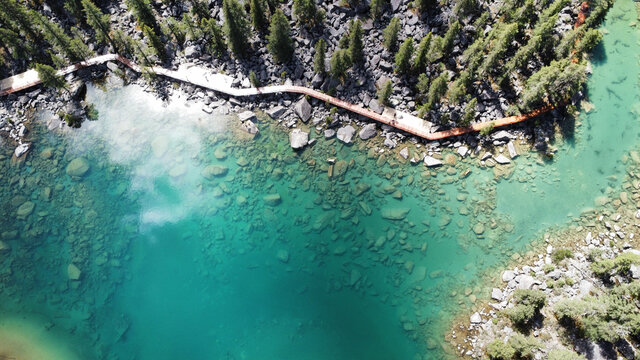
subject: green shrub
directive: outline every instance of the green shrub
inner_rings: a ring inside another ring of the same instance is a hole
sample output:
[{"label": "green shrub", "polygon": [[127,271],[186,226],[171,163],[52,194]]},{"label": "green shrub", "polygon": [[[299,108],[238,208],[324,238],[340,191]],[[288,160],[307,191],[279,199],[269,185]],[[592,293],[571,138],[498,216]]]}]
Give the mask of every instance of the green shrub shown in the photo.
[{"label": "green shrub", "polygon": [[249,78],[251,84],[255,87],[260,87],[260,82],[255,72],[254,71],[250,71]]},{"label": "green shrub", "polygon": [[362,38],[363,34],[362,26],[360,20],[356,20],[351,22],[351,24],[348,38],[349,42],[348,48],[352,63],[358,63],[362,62],[363,58],[363,42]]},{"label": "green shrub", "polygon": [[480,129],[479,133],[484,136],[488,136],[493,130],[494,128],[494,124],[492,123],[489,124]]},{"label": "green shrub", "polygon": [[551,264],[546,264],[543,266],[543,270],[546,275],[554,270],[555,270],[555,265]]},{"label": "green shrub", "polygon": [[599,260],[602,256],[603,252],[603,250],[599,248],[594,248],[596,249],[592,249],[587,256],[587,259],[592,262]]},{"label": "green shrub", "polygon": [[475,119],[477,102],[477,98],[474,98],[470,101],[469,101],[465,107],[463,117],[462,115],[461,124],[459,125],[465,126],[469,126],[473,121]]},{"label": "green shrub", "polygon": [[615,267],[614,261],[610,259],[603,259],[590,264],[590,268],[593,273],[598,277],[603,278],[608,278],[611,274]]},{"label": "green shrub", "polygon": [[533,358],[533,351],[540,348],[541,346],[540,342],[535,339],[531,337],[527,337],[519,333],[515,333],[508,341],[508,345],[514,350],[515,354],[518,358]]},{"label": "green shrub", "polygon": [[585,357],[574,352],[566,349],[555,349],[551,351],[550,351],[548,355],[547,360],[586,360],[586,358]]},{"label": "green shrub", "polygon": [[378,91],[378,102],[382,105],[389,105],[389,100],[393,92],[393,88],[392,83],[389,79]]},{"label": "green shrub", "polygon": [[554,263],[558,263],[563,260],[567,258],[572,258],[573,254],[571,250],[569,249],[556,249],[551,255],[551,257]]},{"label": "green shrub", "polygon": [[222,6],[225,20],[223,28],[227,38],[229,48],[235,55],[240,56],[244,55],[250,46],[248,41],[250,34],[249,22],[245,11],[243,5],[236,0],[223,0]]},{"label": "green shrub", "polygon": [[515,355],[515,351],[509,344],[505,343],[501,340],[495,340],[488,344],[486,351],[490,359],[499,360],[507,360],[512,359]]},{"label": "green shrub", "polygon": [[516,325],[523,326],[529,323],[535,315],[546,303],[546,295],[541,290],[519,289],[514,292],[514,299],[516,304],[513,308],[505,309],[504,312],[507,317]]},{"label": "green shrub", "polygon": [[631,264],[635,264],[640,262],[640,256],[636,254],[628,252],[626,252],[619,255],[614,259],[614,263],[616,270],[619,274],[627,274],[630,270]]},{"label": "green shrub", "polygon": [[299,23],[309,28],[316,26],[322,23],[325,15],[322,9],[318,10],[315,0],[294,0],[293,7],[293,11]]}]

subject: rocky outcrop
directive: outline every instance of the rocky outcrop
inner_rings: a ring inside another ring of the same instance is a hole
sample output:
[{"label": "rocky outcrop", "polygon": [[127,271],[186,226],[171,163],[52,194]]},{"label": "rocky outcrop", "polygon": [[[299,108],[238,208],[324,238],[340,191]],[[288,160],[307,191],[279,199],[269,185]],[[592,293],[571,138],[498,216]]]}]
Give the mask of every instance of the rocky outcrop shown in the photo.
[{"label": "rocky outcrop", "polygon": [[309,133],[303,131],[299,129],[294,129],[290,134],[290,144],[292,148],[296,150],[301,149],[307,145],[309,141]]}]

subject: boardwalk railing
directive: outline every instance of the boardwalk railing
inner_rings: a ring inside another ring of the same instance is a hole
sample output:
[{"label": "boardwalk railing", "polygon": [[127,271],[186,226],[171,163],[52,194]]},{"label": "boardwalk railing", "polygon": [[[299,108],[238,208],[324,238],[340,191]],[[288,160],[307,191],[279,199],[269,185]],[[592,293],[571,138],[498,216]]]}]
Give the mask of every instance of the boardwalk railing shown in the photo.
[{"label": "boardwalk railing", "polygon": [[[280,85],[255,88],[234,88],[221,81],[209,81],[204,77],[190,77],[186,71],[175,71],[156,66],[149,69],[155,73],[182,82],[191,84],[235,97],[241,97],[281,93],[293,93],[304,94],[376,121],[428,140],[437,140],[468,133],[478,131],[487,126],[499,127],[520,122],[549,111],[552,107],[547,106],[527,114],[512,116],[476,124],[467,127],[457,128],[436,132],[432,132],[431,123],[405,112],[389,109],[381,114],[307,87],[288,85]],[[32,87],[41,83],[37,72],[33,69],[0,81],[0,96],[2,96]],[[58,74],[63,76],[83,68],[112,61],[118,61],[138,73],[143,72],[143,68],[129,60],[117,54],[106,54],[67,67],[58,71]]]}]

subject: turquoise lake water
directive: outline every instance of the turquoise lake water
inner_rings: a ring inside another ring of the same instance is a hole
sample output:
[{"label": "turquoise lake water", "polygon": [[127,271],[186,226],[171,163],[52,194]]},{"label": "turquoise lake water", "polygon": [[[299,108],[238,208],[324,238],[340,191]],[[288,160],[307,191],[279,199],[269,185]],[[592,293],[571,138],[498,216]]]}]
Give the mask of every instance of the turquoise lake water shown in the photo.
[{"label": "turquoise lake water", "polygon": [[[475,159],[461,161],[434,171],[401,162],[396,152],[370,152],[372,141],[348,146],[320,137],[315,145],[298,154],[289,149],[288,134],[261,117],[259,138],[249,139],[237,127],[237,118],[203,114],[200,104],[176,98],[166,105],[135,85],[105,91],[92,86],[87,99],[96,105],[101,117],[79,129],[56,132],[44,131],[45,112],[32,129],[33,148],[25,164],[12,164],[10,146],[2,146],[0,180],[1,238],[12,250],[0,253],[0,346],[0,355],[30,343],[34,359],[40,351],[52,359],[432,359],[446,357],[440,343],[452,317],[489,293],[478,275],[522,250],[550,226],[561,226],[606,195],[612,199],[625,171],[624,155],[638,144],[638,54],[635,4],[628,0],[618,0],[603,26],[608,32],[594,59],[588,94],[596,110],[580,116],[574,137],[557,141],[558,150],[553,162],[543,163],[537,154],[524,154],[505,170],[514,170],[509,179],[495,180],[494,169],[478,167]],[[90,166],[85,175],[73,178],[65,171],[72,161]],[[332,179],[328,177],[328,158],[338,159]],[[403,219],[389,221],[388,212]]]}]

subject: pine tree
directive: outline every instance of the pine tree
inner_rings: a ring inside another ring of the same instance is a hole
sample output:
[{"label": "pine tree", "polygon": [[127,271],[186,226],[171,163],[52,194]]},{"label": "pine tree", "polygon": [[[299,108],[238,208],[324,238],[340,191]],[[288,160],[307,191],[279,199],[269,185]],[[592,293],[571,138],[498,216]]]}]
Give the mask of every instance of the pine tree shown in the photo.
[{"label": "pine tree", "polygon": [[438,2],[435,0],[414,0],[414,5],[416,8],[420,13],[424,13],[435,6]]},{"label": "pine tree", "polygon": [[182,24],[182,23],[177,20],[173,17],[169,17],[166,22],[166,29],[162,31],[167,34],[172,36],[180,48],[182,48],[186,40],[186,30]]},{"label": "pine tree", "polygon": [[333,54],[330,61],[331,69],[331,74],[336,78],[340,78],[344,76],[346,72],[351,66],[351,60],[347,49],[337,49]]},{"label": "pine tree", "polygon": [[242,5],[236,0],[223,0],[223,11],[225,20],[224,29],[228,42],[229,49],[238,56],[241,56],[245,54],[249,45],[248,40],[250,33],[249,24],[247,20],[247,15]]},{"label": "pine tree", "polygon": [[399,50],[395,55],[396,71],[400,74],[407,74],[411,68],[411,58],[413,54],[414,49],[413,44],[413,38],[409,37],[404,41]]},{"label": "pine tree", "polygon": [[251,84],[255,87],[260,87],[261,84],[260,83],[259,79],[254,71],[250,71],[249,78]]},{"label": "pine tree", "polygon": [[454,11],[458,17],[458,18],[462,18],[467,15],[472,14],[478,9],[478,0],[457,0],[456,5],[455,3]]},{"label": "pine tree", "polygon": [[384,0],[371,0],[370,7],[370,12],[371,18],[375,21],[380,16],[382,9]]},{"label": "pine tree", "polygon": [[454,23],[450,25],[448,30],[443,38],[442,47],[442,52],[443,56],[448,56],[451,51],[452,51],[455,39],[462,29],[461,25],[458,20],[454,22]]},{"label": "pine tree", "polygon": [[37,72],[42,84],[47,87],[52,87],[58,89],[66,88],[67,84],[62,76],[57,74],[57,71],[52,67],[48,65],[42,64],[35,64],[35,69]]},{"label": "pine tree", "polygon": [[291,29],[288,20],[281,9],[277,9],[272,18],[270,26],[270,32],[267,38],[268,42],[267,47],[277,62],[288,62],[292,58],[294,49],[293,48],[293,43],[291,39]]},{"label": "pine tree", "polygon": [[293,7],[293,11],[299,23],[308,27],[311,28],[318,25],[323,21],[324,17],[324,13],[322,10],[318,10],[316,5],[315,0],[294,0]]},{"label": "pine tree", "polygon": [[465,96],[467,93],[468,86],[470,85],[472,78],[471,74],[468,69],[461,72],[459,77],[454,81],[449,90],[449,101],[454,104],[458,104]]},{"label": "pine tree", "polygon": [[470,101],[469,101],[465,107],[463,117],[462,115],[461,124],[459,125],[465,126],[469,126],[473,121],[475,119],[477,102],[477,98],[474,98]]},{"label": "pine tree", "polygon": [[142,27],[144,36],[148,39],[150,47],[155,55],[162,61],[166,61],[167,56],[164,44],[150,27],[145,25]]},{"label": "pine tree", "polygon": [[112,34],[112,38],[115,44],[117,49],[119,49],[119,54],[130,58],[135,55],[135,48],[134,41],[131,37],[127,35],[120,29],[115,29]]},{"label": "pine tree", "polygon": [[156,19],[154,15],[148,0],[126,0],[126,4],[132,11],[141,27],[145,25],[151,28],[156,28],[157,24]]},{"label": "pine tree", "polygon": [[192,5],[191,13],[196,16],[196,18],[200,20],[209,19],[210,17],[209,9],[206,3],[202,1],[198,0],[192,0],[190,1]]},{"label": "pine tree", "polygon": [[208,48],[211,53],[215,56],[220,56],[224,53],[225,49],[225,44],[224,39],[223,32],[222,28],[218,25],[216,20],[212,18],[208,19],[202,19],[201,26],[208,38]]},{"label": "pine tree", "polygon": [[427,66],[429,62],[428,54],[431,41],[433,35],[430,31],[426,36],[423,37],[418,46],[414,63],[414,67],[417,72],[421,73],[425,71]]},{"label": "pine tree", "polygon": [[400,23],[398,17],[393,17],[390,22],[388,26],[384,29],[383,34],[383,44],[386,49],[390,52],[394,52],[396,48],[398,39],[398,33],[400,29]]},{"label": "pine tree", "polygon": [[250,0],[250,13],[252,21],[252,24],[255,29],[259,31],[263,31],[267,28],[268,23],[265,11],[263,0]]},{"label": "pine tree", "polygon": [[201,30],[200,28],[191,15],[187,13],[183,13],[181,24],[185,30],[187,35],[189,36],[189,39],[194,40],[199,38],[201,34]]},{"label": "pine tree", "polygon": [[14,24],[13,32],[18,32],[23,31],[34,41],[38,39],[36,28],[36,20],[34,14],[27,9],[24,5],[14,0],[0,0],[0,16],[8,23]]},{"label": "pine tree", "polygon": [[384,84],[378,91],[378,103],[382,105],[388,106],[390,103],[390,98],[393,92],[393,86],[391,80],[387,80]]},{"label": "pine tree", "polygon": [[427,111],[431,110],[436,103],[445,95],[448,87],[448,75],[446,71],[445,71],[433,80],[429,88],[429,91],[427,96],[427,100],[423,108]]},{"label": "pine tree", "polygon": [[324,39],[320,39],[315,45],[314,66],[314,71],[319,74],[325,74],[326,49],[326,43]]},{"label": "pine tree", "polygon": [[111,27],[108,15],[102,13],[102,11],[90,0],[81,0],[81,1],[86,18],[87,24],[92,27],[96,34],[96,39],[100,42],[107,42],[115,49],[116,53],[118,50],[110,35]]},{"label": "pine tree", "polygon": [[85,60],[93,56],[93,52],[89,48],[80,30],[75,26],[71,31],[73,36],[71,42],[71,46],[74,52],[80,59]]},{"label": "pine tree", "polygon": [[7,53],[7,55],[10,54],[15,59],[26,59],[33,50],[30,42],[24,40],[20,35],[9,29],[0,28],[0,43]]},{"label": "pine tree", "polygon": [[72,14],[76,19],[79,23],[84,23],[85,17],[84,13],[83,12],[83,5],[81,1],[79,0],[66,0],[64,3],[64,8]]},{"label": "pine tree", "polygon": [[358,63],[362,62],[364,56],[363,53],[363,39],[362,41],[363,32],[361,23],[359,19],[352,21],[351,24],[349,34],[349,51],[351,59],[353,63]]},{"label": "pine tree", "polygon": [[70,36],[66,34],[62,28],[58,25],[39,13],[33,12],[34,19],[38,24],[40,31],[49,44],[51,44],[59,53],[63,54],[72,62],[78,62],[84,60],[87,54],[86,45],[83,41],[79,40],[74,41]]}]

